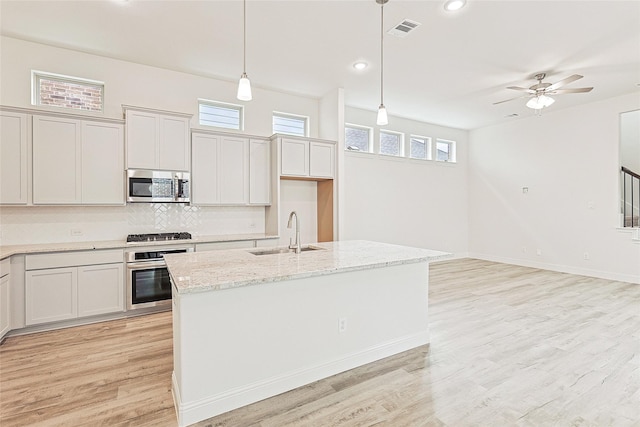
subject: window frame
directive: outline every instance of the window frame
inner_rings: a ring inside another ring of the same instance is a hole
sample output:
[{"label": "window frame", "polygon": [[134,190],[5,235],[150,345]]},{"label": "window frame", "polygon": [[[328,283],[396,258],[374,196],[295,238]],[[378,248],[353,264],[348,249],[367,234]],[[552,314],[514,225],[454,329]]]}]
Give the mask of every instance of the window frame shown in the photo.
[{"label": "window frame", "polygon": [[[441,138],[436,138],[434,146],[435,153],[434,160],[438,162],[445,163],[457,163],[456,156],[456,142],[452,140],[449,140]],[[443,143],[449,145],[449,155],[447,160],[439,160],[437,155],[438,149],[438,143]]]},{"label": "window frame", "polygon": [[[236,130],[243,131],[245,126],[244,110],[244,106],[242,105],[224,102],[206,99],[202,98],[198,98],[198,122],[199,126],[205,126],[209,128],[214,128],[230,130]],[[201,110],[200,112],[201,105],[205,105],[211,107],[238,111],[239,115],[238,120],[238,127],[218,126],[211,124],[202,123],[200,118]]]},{"label": "window frame", "polygon": [[[384,129],[380,129],[378,139],[378,151],[377,155],[386,156],[397,158],[406,158],[404,151],[405,151],[404,146],[404,138],[405,134],[402,132],[395,131]],[[392,154],[381,153],[382,147],[382,134],[393,135],[398,136],[398,155]]]},{"label": "window frame", "polygon": [[[409,134],[408,149],[408,154],[407,158],[415,160],[429,161],[433,160],[433,155],[432,151],[433,143],[433,139],[430,137],[414,134]],[[425,151],[426,157],[424,158],[412,157],[411,152],[412,154],[412,149],[411,145],[413,139],[419,139],[424,140],[425,144]]]},{"label": "window frame", "polygon": [[[106,86],[104,81],[90,79],[42,71],[31,69],[31,104],[34,106],[48,108],[60,108],[76,112],[93,113],[104,113],[105,107],[105,96]],[[53,104],[45,104],[41,103],[41,95],[40,88],[42,79],[67,83],[94,87],[98,85],[101,89],[101,97],[100,110],[74,108]]]},{"label": "window frame", "polygon": [[[302,137],[309,137],[310,117],[308,116],[282,112],[280,111],[272,111],[272,132],[275,134],[279,134],[295,136]],[[276,117],[288,119],[300,119],[304,121],[304,134],[302,135],[296,133],[286,132],[276,132],[274,125],[276,124],[274,122]]]},{"label": "window frame", "polygon": [[[374,153],[374,143],[373,139],[374,135],[374,130],[372,127],[361,125],[350,123],[345,123],[344,127],[345,131],[345,151],[357,153]],[[355,129],[360,130],[366,130],[368,137],[368,145],[369,149],[368,151],[356,150],[349,150],[347,145],[346,134],[347,128]]]}]

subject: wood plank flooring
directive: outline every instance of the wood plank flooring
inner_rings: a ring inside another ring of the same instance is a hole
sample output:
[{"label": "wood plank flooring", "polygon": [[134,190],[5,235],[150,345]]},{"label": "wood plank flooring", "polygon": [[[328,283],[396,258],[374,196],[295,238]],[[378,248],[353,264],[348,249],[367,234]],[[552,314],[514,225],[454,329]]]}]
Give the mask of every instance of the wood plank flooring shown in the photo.
[{"label": "wood plank flooring", "polygon": [[[630,284],[469,259],[432,263],[430,281],[430,345],[390,357],[202,422],[197,427],[366,426],[640,426],[640,286]],[[8,338],[0,348],[0,426],[173,426],[177,424],[171,395],[172,343],[170,312],[56,331]]]}]

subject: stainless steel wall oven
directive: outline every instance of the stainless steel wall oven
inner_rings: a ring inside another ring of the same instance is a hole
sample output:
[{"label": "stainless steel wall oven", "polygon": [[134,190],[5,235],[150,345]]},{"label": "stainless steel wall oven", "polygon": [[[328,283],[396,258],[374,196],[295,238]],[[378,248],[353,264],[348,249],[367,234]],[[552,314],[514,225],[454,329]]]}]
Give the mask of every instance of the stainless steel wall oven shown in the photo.
[{"label": "stainless steel wall oven", "polygon": [[[127,303],[128,309],[136,309],[156,306],[167,305],[171,304],[171,283],[166,264],[163,258],[165,254],[193,252],[193,247],[183,243],[183,245],[134,247],[128,248],[125,252],[127,279]],[[177,239],[161,239],[165,240],[179,240]]]}]

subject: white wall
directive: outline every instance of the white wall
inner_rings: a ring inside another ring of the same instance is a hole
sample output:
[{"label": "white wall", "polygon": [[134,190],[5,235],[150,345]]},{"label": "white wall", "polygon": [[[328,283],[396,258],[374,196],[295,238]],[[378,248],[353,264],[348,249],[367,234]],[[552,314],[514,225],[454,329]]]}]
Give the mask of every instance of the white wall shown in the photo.
[{"label": "white wall", "polygon": [[287,226],[289,215],[292,211],[296,211],[297,218],[300,222],[301,242],[304,246],[317,241],[317,184],[313,181],[291,180],[280,180],[280,239],[279,244],[283,246],[289,245],[291,237],[295,242],[295,221],[292,225],[292,229],[288,229]]},{"label": "white wall", "polygon": [[[520,119],[504,124],[471,131],[469,139],[469,248],[472,256],[493,260],[607,278],[640,282],[640,244],[632,242],[630,232],[619,231],[619,113],[639,108],[640,99],[636,93],[569,109],[544,111],[541,116]],[[523,193],[522,187],[528,187],[528,193]]]},{"label": "white wall", "polygon": [[[436,138],[440,138],[457,141],[457,163],[446,163],[398,158],[362,153],[344,152],[344,219],[342,239],[365,239],[452,252],[457,256],[464,256],[468,250],[467,165],[467,131],[443,127],[390,116],[390,124],[383,129],[395,131],[410,133]],[[375,126],[376,112],[347,107],[345,122],[373,127],[376,140],[379,129]]]},{"label": "white wall", "polygon": [[105,83],[105,117],[122,118],[122,104],[138,106],[193,114],[191,125],[197,127],[198,98],[245,105],[245,133],[256,135],[270,136],[272,132],[272,111],[291,113],[310,117],[310,136],[318,136],[318,119],[319,99],[293,95],[260,88],[257,75],[252,81],[253,101],[244,103],[236,99],[237,83],[172,71],[29,42],[2,36],[0,54],[0,105],[31,108],[31,71],[36,70],[102,81]]}]

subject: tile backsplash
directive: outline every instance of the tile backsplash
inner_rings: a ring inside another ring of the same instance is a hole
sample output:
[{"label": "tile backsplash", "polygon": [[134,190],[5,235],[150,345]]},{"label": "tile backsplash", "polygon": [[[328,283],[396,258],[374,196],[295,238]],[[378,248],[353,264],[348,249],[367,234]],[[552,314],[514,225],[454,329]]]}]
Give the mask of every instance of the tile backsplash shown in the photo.
[{"label": "tile backsplash", "polygon": [[142,203],[123,206],[80,206],[76,207],[60,206],[0,207],[0,244],[5,245],[49,243],[80,241],[125,239],[128,234],[187,231],[195,236],[204,235],[216,235],[264,232],[264,207],[208,207],[160,203],[154,204]]}]

